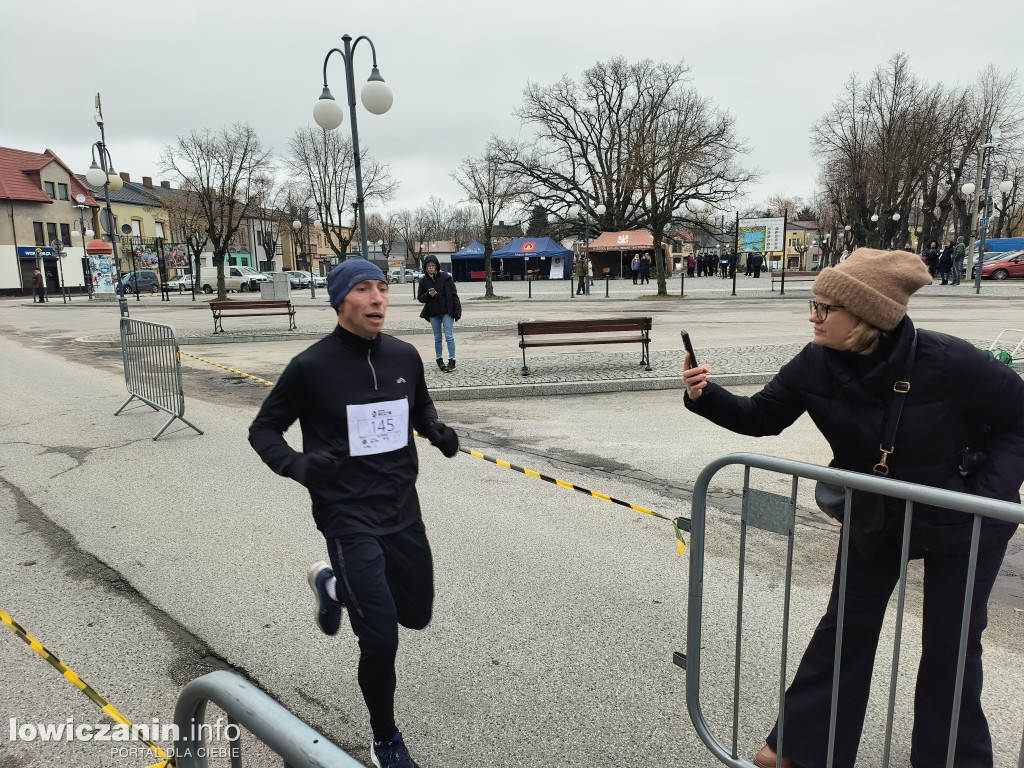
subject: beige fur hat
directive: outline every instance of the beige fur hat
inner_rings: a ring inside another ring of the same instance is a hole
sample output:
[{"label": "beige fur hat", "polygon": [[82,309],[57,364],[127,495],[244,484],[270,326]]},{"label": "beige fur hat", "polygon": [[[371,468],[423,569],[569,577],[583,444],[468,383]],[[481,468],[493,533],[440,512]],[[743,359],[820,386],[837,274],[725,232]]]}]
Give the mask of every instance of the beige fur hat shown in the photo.
[{"label": "beige fur hat", "polygon": [[883,330],[893,330],[905,316],[909,297],[922,287],[931,283],[932,279],[920,257],[907,251],[888,251],[860,248],[836,267],[826,268],[813,283],[812,290],[816,295],[824,296],[847,309],[858,317]]}]

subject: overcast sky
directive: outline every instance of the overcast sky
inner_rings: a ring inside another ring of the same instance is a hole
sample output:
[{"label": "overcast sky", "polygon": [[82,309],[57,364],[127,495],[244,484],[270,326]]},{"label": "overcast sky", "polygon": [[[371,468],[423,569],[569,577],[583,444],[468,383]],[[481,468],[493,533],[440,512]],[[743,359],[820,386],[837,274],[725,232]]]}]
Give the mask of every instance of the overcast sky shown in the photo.
[{"label": "overcast sky", "polygon": [[[490,136],[526,137],[513,114],[528,80],[546,85],[615,56],[686,62],[696,88],[736,116],[738,132],[752,148],[745,163],[763,174],[745,202],[758,202],[775,193],[807,198],[813,192],[816,168],[809,151],[809,127],[827,110],[852,72],[866,76],[900,50],[908,53],[913,70],[925,80],[952,83],[972,80],[987,62],[1024,76],[1024,46],[1017,40],[1024,25],[1024,3],[1014,0],[976,4],[946,1],[864,0],[858,3],[733,0],[694,3],[690,0],[522,0],[509,4],[460,0],[254,1],[241,4],[213,0],[160,3],[99,0],[88,2],[9,0],[0,13],[6,33],[0,54],[0,145],[38,152],[50,147],[77,172],[84,173],[99,132],[92,119],[94,93],[101,92],[108,145],[117,170],[161,180],[158,161],[162,146],[194,129],[217,128],[237,120],[250,123],[266,145],[282,155],[294,130],[312,124],[312,108],[321,91],[323,58],[344,34],[369,36],[376,47],[380,71],[394,92],[394,107],[382,117],[358,110],[360,143],[391,168],[401,187],[392,207],[417,207],[433,194],[455,203],[462,194],[449,175],[464,156],[480,154]],[[334,97],[345,103],[344,66],[336,54],[327,68]],[[356,88],[371,70],[371,48],[361,42],[355,55]],[[1013,34],[980,31],[994,23]]]}]

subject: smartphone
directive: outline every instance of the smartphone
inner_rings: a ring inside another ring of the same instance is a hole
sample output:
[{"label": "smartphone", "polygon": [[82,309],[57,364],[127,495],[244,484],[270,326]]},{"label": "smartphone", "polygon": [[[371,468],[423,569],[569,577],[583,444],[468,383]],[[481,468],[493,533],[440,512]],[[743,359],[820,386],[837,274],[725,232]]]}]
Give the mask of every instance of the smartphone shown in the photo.
[{"label": "smartphone", "polygon": [[689,353],[691,361],[691,367],[696,368],[699,364],[696,357],[688,332],[684,330],[681,332],[681,336],[685,349]]}]

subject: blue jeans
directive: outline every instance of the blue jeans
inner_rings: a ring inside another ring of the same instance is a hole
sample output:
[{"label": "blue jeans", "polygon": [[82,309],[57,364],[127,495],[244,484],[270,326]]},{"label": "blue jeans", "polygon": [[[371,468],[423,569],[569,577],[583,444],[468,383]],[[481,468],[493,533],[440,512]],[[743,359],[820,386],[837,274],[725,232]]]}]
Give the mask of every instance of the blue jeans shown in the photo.
[{"label": "blue jeans", "polygon": [[447,345],[450,359],[456,359],[453,326],[454,320],[451,315],[447,314],[441,316],[432,316],[428,318],[433,330],[435,347],[435,358],[442,358],[442,327]]}]

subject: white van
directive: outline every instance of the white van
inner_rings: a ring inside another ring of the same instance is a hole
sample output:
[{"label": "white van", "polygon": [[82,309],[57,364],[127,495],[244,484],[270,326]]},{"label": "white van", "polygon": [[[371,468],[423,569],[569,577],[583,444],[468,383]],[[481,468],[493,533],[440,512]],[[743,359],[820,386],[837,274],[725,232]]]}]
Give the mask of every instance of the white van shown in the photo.
[{"label": "white van", "polygon": [[[229,291],[247,292],[251,290],[259,291],[258,283],[269,281],[266,275],[262,274],[247,266],[224,266],[225,287]],[[201,270],[199,286],[204,293],[213,293],[217,287],[217,269],[213,267],[202,267]]]}]

